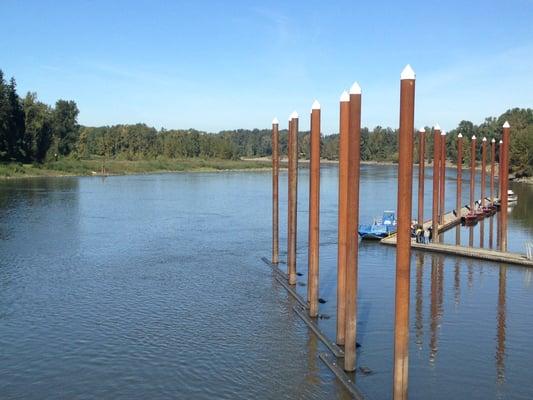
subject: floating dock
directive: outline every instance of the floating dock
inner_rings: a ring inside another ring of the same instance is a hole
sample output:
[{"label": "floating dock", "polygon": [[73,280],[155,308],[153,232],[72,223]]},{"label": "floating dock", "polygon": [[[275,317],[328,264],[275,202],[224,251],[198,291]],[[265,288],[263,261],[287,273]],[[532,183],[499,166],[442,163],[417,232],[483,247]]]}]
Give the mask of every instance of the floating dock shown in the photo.
[{"label": "floating dock", "polygon": [[[419,243],[413,238],[411,242],[411,247],[416,249],[441,253],[458,256],[474,258],[489,261],[533,267],[533,260],[528,259],[526,256],[518,253],[504,252],[492,249],[469,247],[439,243]],[[470,211],[464,206],[459,213],[450,212],[444,215],[443,220],[443,224],[438,225],[438,230],[439,234],[444,232],[461,223],[461,216]],[[382,245],[383,244],[396,246],[396,235],[392,235],[381,240]],[[423,224],[424,229],[427,229],[433,225],[430,219]]]}]

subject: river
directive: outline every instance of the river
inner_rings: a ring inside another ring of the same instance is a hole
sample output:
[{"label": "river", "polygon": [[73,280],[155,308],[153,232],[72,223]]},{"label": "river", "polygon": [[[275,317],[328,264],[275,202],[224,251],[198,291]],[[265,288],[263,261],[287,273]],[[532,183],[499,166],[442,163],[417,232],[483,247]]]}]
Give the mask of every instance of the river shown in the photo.
[{"label": "river", "polygon": [[[260,258],[271,253],[271,176],[269,172],[223,172],[162,174],[107,177],[72,177],[11,180],[0,182],[0,399],[103,399],[148,399],[179,398],[212,399],[348,398],[348,394],[317,356],[325,349],[291,309],[294,303]],[[533,329],[533,271],[526,268],[413,251],[412,262],[409,398],[533,399],[531,333]],[[374,243],[361,243],[359,265],[358,366],[368,367],[373,373],[356,377],[358,386],[372,399],[390,398],[392,378],[395,249]],[[329,337],[335,338],[337,183],[336,166],[322,168],[321,199],[320,296],[327,301],[319,310],[328,318],[318,322]],[[396,209],[396,166],[362,166],[360,222],[370,221],[385,209]],[[533,186],[512,184],[520,199],[509,215],[509,250],[524,253],[524,242],[533,238]],[[299,178],[298,247],[299,293],[306,294],[308,171],[302,168]],[[280,174],[281,259],[286,256],[286,172]],[[455,204],[455,170],[448,170],[447,191],[448,210]],[[426,216],[430,215],[431,172],[426,174]],[[463,191],[467,201],[468,173]]]}]

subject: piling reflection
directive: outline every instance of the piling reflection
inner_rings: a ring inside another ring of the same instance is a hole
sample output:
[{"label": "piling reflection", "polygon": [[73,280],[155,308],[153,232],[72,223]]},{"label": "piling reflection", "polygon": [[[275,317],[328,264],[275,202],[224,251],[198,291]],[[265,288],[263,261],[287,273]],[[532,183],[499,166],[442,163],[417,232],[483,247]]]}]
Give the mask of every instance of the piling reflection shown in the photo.
[{"label": "piling reflection", "polygon": [[454,272],[454,303],[456,307],[459,305],[460,299],[460,262],[459,258],[457,258],[455,263]]},{"label": "piling reflection", "polygon": [[415,307],[415,331],[416,343],[419,350],[421,350],[423,345],[423,338],[424,334],[423,329],[423,276],[424,260],[424,256],[422,252],[418,252],[417,255],[416,270],[416,274]]},{"label": "piling reflection", "polygon": [[430,341],[429,345],[430,349],[429,361],[432,367],[435,363],[438,351],[438,329],[443,313],[443,288],[444,278],[443,257],[432,256],[431,267],[430,302]]},{"label": "piling reflection", "polygon": [[507,267],[500,264],[499,273],[498,299],[497,314],[497,336],[496,359],[496,363],[497,381],[499,385],[505,383],[505,351],[506,329],[506,281]]},{"label": "piling reflection", "polygon": [[473,260],[471,259],[470,258],[467,262],[467,284],[469,289],[472,289],[473,285]]}]

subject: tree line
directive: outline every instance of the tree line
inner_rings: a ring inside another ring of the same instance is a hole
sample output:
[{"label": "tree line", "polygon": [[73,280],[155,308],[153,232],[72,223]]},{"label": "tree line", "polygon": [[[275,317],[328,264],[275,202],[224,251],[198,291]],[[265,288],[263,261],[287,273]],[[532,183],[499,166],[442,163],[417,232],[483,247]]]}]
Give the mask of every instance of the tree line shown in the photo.
[{"label": "tree line", "polygon": [[5,161],[36,162],[43,162],[49,153],[65,156],[71,154],[76,148],[78,139],[79,127],[77,123],[78,109],[75,101],[58,100],[53,107],[39,101],[35,93],[28,92],[24,98],[19,97],[16,91],[16,83],[13,77],[7,83],[0,69],[0,160]]},{"label": "tree line", "polygon": [[[131,160],[165,157],[170,158],[209,158],[234,159],[270,156],[272,151],[271,129],[235,130],[225,130],[214,134],[193,129],[181,130],[158,130],[145,124],[137,124],[91,127],[79,125],[77,119],[79,111],[74,101],[58,100],[53,107],[38,100],[36,94],[29,92],[23,99],[17,95],[15,79],[6,82],[0,69],[0,161],[34,162],[39,163],[65,156],[80,158],[100,157]],[[512,126],[510,147],[511,165],[517,174],[533,175],[533,109],[514,108],[497,117],[488,117],[479,126],[469,121],[461,121],[458,126],[447,134],[447,158],[453,162],[457,160],[456,137],[459,132],[463,133],[465,162],[470,161],[470,150],[469,141],[472,135],[477,136],[480,144],[482,136],[499,141],[503,122],[507,119]],[[398,130],[379,126],[372,129],[361,128],[361,159],[367,161],[398,161]],[[339,134],[334,134],[321,137],[321,157],[333,160],[338,158]],[[301,157],[309,158],[309,132],[299,132],[299,152]],[[280,150],[282,155],[287,155],[287,130],[280,130]],[[427,134],[427,153],[431,159],[433,141],[432,134]],[[415,146],[414,153],[417,161],[419,146]],[[427,127],[427,132],[432,132],[431,128]],[[479,145],[477,151],[482,151]]]}]

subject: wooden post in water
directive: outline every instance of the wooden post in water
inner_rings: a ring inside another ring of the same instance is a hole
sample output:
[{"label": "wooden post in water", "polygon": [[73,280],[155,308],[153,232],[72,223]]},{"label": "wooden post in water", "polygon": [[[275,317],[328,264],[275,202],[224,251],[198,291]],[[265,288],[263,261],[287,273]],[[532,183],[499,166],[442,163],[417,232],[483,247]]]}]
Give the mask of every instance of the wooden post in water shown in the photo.
[{"label": "wooden post in water", "polygon": [[288,161],[288,248],[287,257],[289,284],[296,285],[296,257],[297,235],[297,190],[298,168],[298,113],[292,112],[290,119]]},{"label": "wooden post in water", "polygon": [[439,198],[440,196],[439,205],[439,220],[441,225],[444,224],[444,216],[446,212],[445,201],[445,185],[446,175],[445,177],[446,169],[446,133],[443,129],[441,132],[440,147],[441,145],[440,168],[440,179]]},{"label": "wooden post in water", "polygon": [[272,122],[272,264],[279,264],[279,192],[278,188],[279,184],[279,122],[276,117]]},{"label": "wooden post in water", "polygon": [[501,180],[501,191],[500,195],[501,199],[501,210],[500,214],[501,220],[501,234],[500,245],[501,251],[507,252],[507,235],[508,203],[509,159],[509,151],[510,129],[510,124],[506,121],[503,126],[503,133],[502,137],[503,143],[503,158],[501,164],[500,178]]},{"label": "wooden post in water", "polygon": [[417,222],[422,225],[424,224],[424,191],[425,169],[425,128],[420,128],[418,137],[419,143],[419,168],[418,191],[418,205]]},{"label": "wooden post in water", "polygon": [[470,159],[471,157],[470,168],[470,207],[472,212],[474,211],[475,197],[475,178],[476,156],[476,138],[474,134],[472,137],[471,144]]},{"label": "wooden post in water", "polygon": [[498,182],[497,189],[498,193],[496,197],[500,199],[500,212],[497,216],[496,221],[496,248],[501,250],[501,243],[500,245],[501,237],[501,215],[502,211],[501,206],[501,185],[502,163],[502,158],[503,140],[499,141],[498,164]]},{"label": "wooden post in water", "polygon": [[339,152],[339,187],[338,210],[338,248],[337,271],[337,319],[336,342],[340,345],[344,345],[345,341],[345,324],[346,276],[346,248],[347,240],[346,236],[347,230],[346,230],[348,206],[347,201],[348,172],[349,126],[349,110],[350,106],[349,101],[350,99],[348,94],[345,90],[340,97]]},{"label": "wooden post in water", "polygon": [[318,316],[319,270],[319,231],[320,197],[320,120],[321,114],[320,105],[316,99],[312,105],[311,115],[310,152],[310,173],[309,196],[309,242],[308,265],[308,292],[309,316],[314,318]]},{"label": "wooden post in water", "polygon": [[491,141],[491,161],[490,182],[490,193],[491,203],[493,203],[495,198],[494,190],[495,170],[495,140],[494,137]]},{"label": "wooden post in water", "polygon": [[395,308],[394,354],[393,395],[394,400],[407,399],[408,389],[409,332],[410,271],[411,241],[412,185],[413,155],[414,112],[415,92],[415,73],[408,64],[401,73],[400,107],[399,147],[398,182],[397,213],[398,217],[397,224],[396,269]]},{"label": "wooden post in water", "polygon": [[[498,183],[497,187],[498,191],[497,197],[501,199],[501,181],[502,161],[503,141],[504,140],[500,140],[499,143],[498,162]],[[498,239],[499,241],[499,237],[498,235]]]},{"label": "wooden post in water", "polygon": [[440,157],[441,153],[440,148],[440,127],[437,123],[433,128],[434,132],[433,137],[434,138],[433,147],[433,187],[432,210],[432,242],[438,242],[439,210],[439,194],[440,172]]},{"label": "wooden post in water", "polygon": [[[457,216],[461,218],[462,200],[462,173],[463,151],[463,137],[462,133],[459,133],[457,139],[457,178],[456,201],[456,208]],[[456,229],[456,245],[460,245],[460,226],[458,225]]]},{"label": "wooden post in water", "polygon": [[482,161],[481,182],[481,206],[483,207],[485,206],[486,188],[486,144],[487,140],[486,137],[483,137],[482,142]]},{"label": "wooden post in water", "polygon": [[358,272],[358,237],[359,203],[360,159],[361,104],[361,89],[356,81],[350,89],[349,114],[348,180],[347,195],[347,236],[345,294],[346,292],[345,313],[345,344],[344,369],[347,371],[354,371],[356,366],[356,339],[357,317],[357,294]]}]

